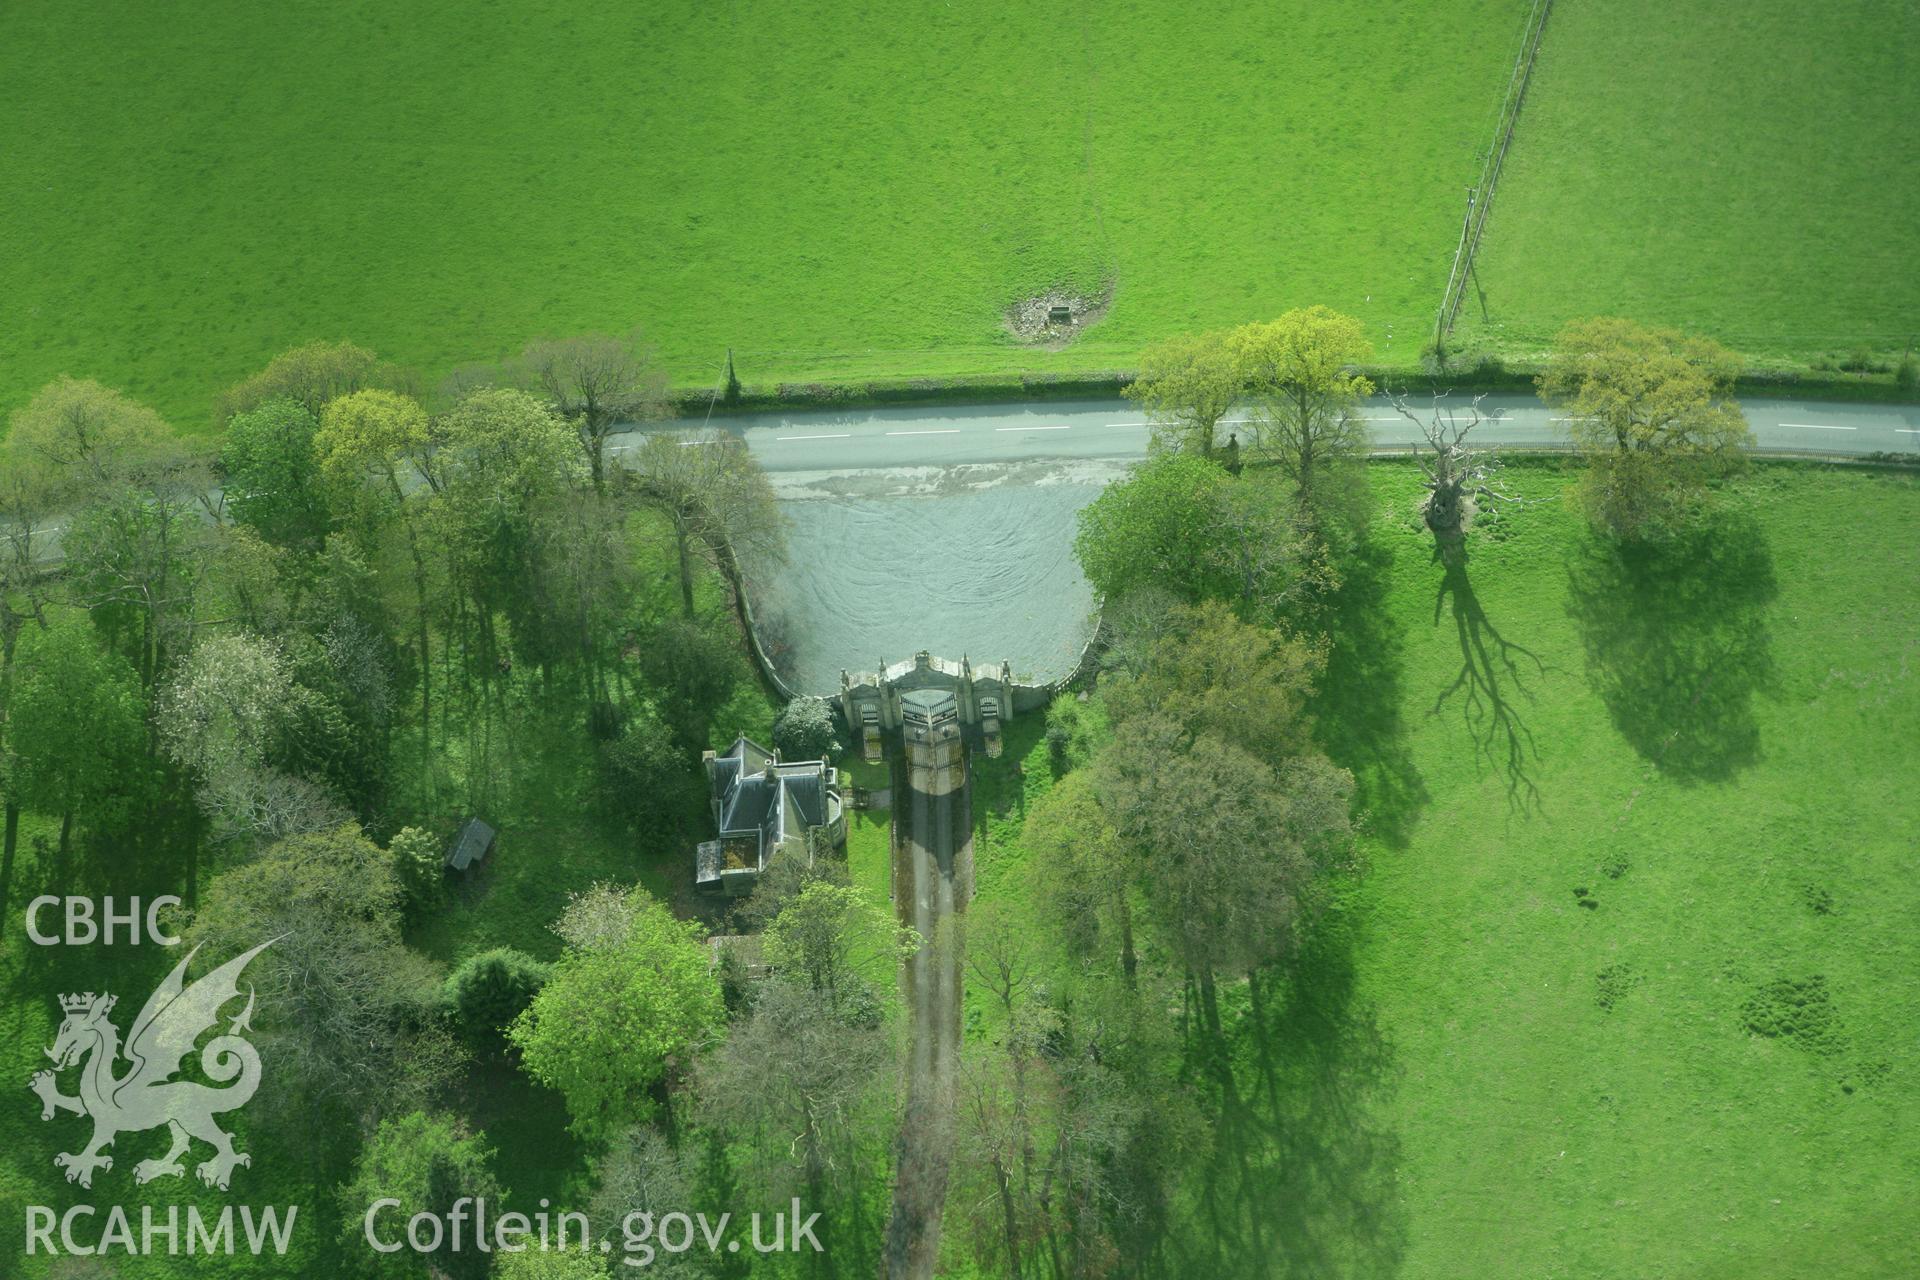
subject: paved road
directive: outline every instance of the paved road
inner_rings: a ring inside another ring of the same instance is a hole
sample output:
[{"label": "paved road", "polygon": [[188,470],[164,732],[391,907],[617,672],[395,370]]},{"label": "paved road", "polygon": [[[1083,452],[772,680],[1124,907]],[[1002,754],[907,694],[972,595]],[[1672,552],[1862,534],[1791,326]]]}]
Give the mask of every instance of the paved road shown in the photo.
[{"label": "paved road", "polygon": [[[1149,438],[1144,416],[1129,402],[1114,400],[934,408],[909,407],[714,416],[712,427],[742,436],[768,472],[841,472],[920,466],[943,466],[1057,458],[1126,459],[1144,456]],[[1920,406],[1756,399],[1744,404],[1760,452],[1853,454],[1920,451]],[[1532,396],[1515,394],[1486,397],[1481,410],[1491,418],[1475,434],[1487,446],[1540,446],[1566,443],[1566,418]],[[1378,398],[1362,408],[1377,447],[1406,446],[1419,440],[1415,427]],[[1246,421],[1244,414],[1233,414],[1222,425],[1229,429]]]}]

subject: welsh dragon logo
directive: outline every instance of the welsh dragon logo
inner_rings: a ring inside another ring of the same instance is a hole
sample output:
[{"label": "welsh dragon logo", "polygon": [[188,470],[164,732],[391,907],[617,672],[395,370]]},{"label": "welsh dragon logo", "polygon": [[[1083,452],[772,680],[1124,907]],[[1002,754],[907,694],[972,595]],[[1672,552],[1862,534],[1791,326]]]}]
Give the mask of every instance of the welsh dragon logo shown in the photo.
[{"label": "welsh dragon logo", "polygon": [[[215,1148],[213,1156],[196,1167],[202,1182],[225,1191],[235,1167],[252,1163],[215,1121],[215,1115],[240,1108],[254,1096],[262,1073],[258,1053],[241,1033],[249,1031],[255,1000],[249,986],[246,1007],[200,1051],[200,1071],[223,1088],[174,1078],[204,1032],[218,1024],[221,1007],[239,996],[238,978],[249,962],[276,939],[242,954],[187,986],[183,977],[198,948],[191,950],[152,994],[133,1023],[123,1050],[110,1014],[118,998],[103,992],[61,996],[64,1018],[53,1046],[46,1051],[55,1068],[35,1073],[29,1087],[43,1100],[42,1120],[52,1119],[58,1110],[92,1118],[93,1138],[80,1152],[56,1154],[54,1163],[65,1170],[67,1180],[89,1189],[96,1170],[111,1170],[112,1158],[103,1152],[119,1134],[168,1126],[172,1145],[162,1158],[141,1160],[134,1169],[136,1183],[185,1174],[180,1158],[197,1138]],[[77,1097],[59,1093],[55,1073],[81,1065]],[[115,1075],[116,1060],[123,1054],[130,1065],[124,1074]]]}]

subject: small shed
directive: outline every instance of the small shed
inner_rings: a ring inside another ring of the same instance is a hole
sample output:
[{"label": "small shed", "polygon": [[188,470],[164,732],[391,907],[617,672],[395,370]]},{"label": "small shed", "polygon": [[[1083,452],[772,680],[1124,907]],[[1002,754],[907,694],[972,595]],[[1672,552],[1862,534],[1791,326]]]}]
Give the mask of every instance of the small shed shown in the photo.
[{"label": "small shed", "polygon": [[464,873],[487,857],[496,838],[496,831],[488,824],[477,817],[470,819],[463,824],[446,856],[444,865],[448,870]]}]

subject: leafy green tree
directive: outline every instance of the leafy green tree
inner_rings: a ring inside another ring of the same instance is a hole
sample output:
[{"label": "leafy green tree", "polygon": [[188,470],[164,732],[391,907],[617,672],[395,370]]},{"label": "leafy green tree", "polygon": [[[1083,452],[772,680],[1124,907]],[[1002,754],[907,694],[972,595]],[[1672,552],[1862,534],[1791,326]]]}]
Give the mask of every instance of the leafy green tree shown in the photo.
[{"label": "leafy green tree", "polygon": [[199,802],[220,833],[233,837],[268,842],[290,835],[331,829],[347,819],[346,808],[327,786],[288,772],[273,758],[296,732],[312,696],[293,680],[291,667],[282,649],[272,641],[243,631],[204,636],[160,691],[156,701],[156,724],[168,758],[197,778]]},{"label": "leafy green tree", "polygon": [[[583,1251],[570,1237],[568,1250],[530,1248],[520,1253],[500,1254],[494,1273],[497,1280],[604,1280],[609,1273],[600,1256]],[[672,1255],[658,1255],[657,1262]]]},{"label": "leafy green tree", "polygon": [[824,698],[801,696],[792,699],[776,718],[773,727],[773,745],[784,760],[797,761],[830,759],[838,748],[837,734],[830,706]]},{"label": "leafy green tree", "polygon": [[923,941],[913,929],[899,924],[852,886],[816,879],[808,883],[784,905],[762,935],[766,962],[816,992],[837,999],[862,982],[870,987],[889,980],[898,964],[918,951]]},{"label": "leafy green tree", "polygon": [[96,382],[62,377],[47,385],[12,415],[8,443],[9,452],[36,458],[48,466],[60,501],[70,505],[96,499],[102,487],[123,484],[130,473],[179,448],[171,429],[156,411]]},{"label": "leafy green tree", "polygon": [[388,518],[396,516],[412,568],[421,715],[421,767],[423,780],[432,776],[432,705],[429,549],[421,515],[407,501],[408,486],[426,474],[430,438],[428,417],[417,401],[391,392],[362,389],[328,402],[313,443],[322,473],[337,508],[353,517],[362,542],[372,548]]},{"label": "leafy green tree", "polygon": [[289,837],[211,880],[185,938],[216,956],[228,957],[273,938],[274,942],[249,967],[248,978],[260,991],[255,1026],[272,1088],[263,1087],[255,1104],[286,1129],[306,1130],[322,1119],[400,1113],[430,1104],[440,1094],[461,1056],[435,1016],[443,979],[429,960],[402,944],[401,889],[389,856],[348,823],[332,830]]},{"label": "leafy green tree", "polygon": [[1208,735],[1194,737],[1172,718],[1156,715],[1129,720],[1102,756],[1095,785],[1118,839],[1131,845],[1157,934],[1199,984],[1203,1024],[1230,1094],[1216,984],[1221,973],[1245,973],[1288,952],[1311,905],[1317,861],[1346,835],[1352,779],[1317,755],[1301,755],[1271,767],[1237,745]]},{"label": "leafy green tree", "polygon": [[714,565],[738,597],[741,558],[772,560],[784,555],[786,523],[765,475],[741,441],[727,435],[687,441],[665,432],[649,434],[633,454],[636,490],[643,503],[667,516],[675,533],[684,616],[693,618],[695,566],[703,558]]},{"label": "leafy green tree", "polygon": [[1237,744],[1268,765],[1310,751],[1312,723],[1307,708],[1325,659],[1319,645],[1238,619],[1222,602],[1209,601],[1169,611],[1136,672],[1110,682],[1106,699],[1118,737],[1128,722],[1152,716],[1171,717],[1191,737],[1206,735]]},{"label": "leafy green tree", "polygon": [[1354,410],[1359,401],[1372,394],[1373,383],[1349,367],[1372,354],[1361,322],[1322,306],[1291,310],[1274,321],[1247,325],[1233,332],[1228,341],[1258,411],[1252,424],[1255,449],[1270,458],[1294,485],[1309,508],[1313,508],[1327,471],[1366,449],[1366,425]]},{"label": "leafy green tree", "polygon": [[1140,405],[1154,425],[1153,436],[1156,446],[1173,451],[1192,452],[1210,459],[1214,454],[1216,425],[1244,394],[1244,379],[1238,357],[1226,332],[1178,336],[1148,348],[1141,356],[1139,372],[1122,393]]},{"label": "leafy green tree", "polygon": [[495,948],[473,955],[461,962],[446,980],[445,995],[449,1011],[470,1041],[487,1046],[501,1045],[507,1027],[526,1009],[550,977],[552,967],[512,948]]},{"label": "leafy green tree", "polygon": [[607,806],[642,831],[652,832],[671,820],[675,813],[685,808],[691,796],[694,779],[691,755],[679,745],[672,731],[649,702],[643,702],[630,709],[618,734],[600,748],[602,790]]},{"label": "leafy green tree", "polygon": [[63,622],[46,629],[30,628],[21,640],[13,673],[7,724],[7,816],[4,856],[0,861],[0,916],[4,916],[17,846],[17,806],[60,815],[58,854],[64,872],[75,816],[87,815],[97,822],[111,819],[113,809],[137,792],[131,784],[143,767],[144,701],[135,673],[123,659],[103,649],[85,622]]},{"label": "leafy green tree", "polygon": [[667,380],[654,352],[635,333],[624,337],[596,333],[530,344],[520,357],[525,378],[545,396],[552,409],[575,426],[595,491],[605,490],[606,442],[615,425],[661,419],[667,415]]},{"label": "leafy green tree", "polygon": [[716,717],[746,675],[738,635],[721,625],[681,618],[670,618],[643,634],[639,660],[642,677],[654,696],[660,714],[683,751],[698,752],[707,746]]},{"label": "leafy green tree", "polygon": [[1327,581],[1324,559],[1302,532],[1293,498],[1272,484],[1232,478],[1216,465],[1191,454],[1159,455],[1134,468],[1125,479],[1109,486],[1080,513],[1074,549],[1090,582],[1108,603],[1117,603],[1142,593],[1164,594],[1189,603],[1209,598],[1232,600],[1245,617],[1267,619]]},{"label": "leafy green tree", "polygon": [[376,1280],[410,1280],[426,1272],[453,1280],[485,1280],[492,1255],[476,1247],[473,1213],[465,1214],[465,1234],[456,1250],[450,1231],[443,1233],[440,1247],[424,1257],[408,1248],[385,1254],[368,1247],[364,1233],[367,1215],[377,1200],[398,1200],[375,1220],[388,1239],[402,1239],[407,1221],[422,1213],[445,1219],[461,1198],[486,1199],[489,1215],[495,1217],[505,1209],[506,1192],[492,1168],[493,1154],[482,1135],[469,1133],[458,1119],[439,1114],[414,1111],[381,1122],[366,1144],[350,1180],[339,1189],[342,1249],[358,1274]]},{"label": "leafy green tree", "polygon": [[95,382],[63,378],[47,386],[12,417],[8,453],[33,463],[32,487],[42,502],[64,512],[67,524],[60,538],[69,598],[94,612],[96,624],[132,658],[145,686],[152,687],[170,652],[190,639],[204,528],[199,511],[211,477],[155,411]]},{"label": "leafy green tree", "polygon": [[404,910],[417,916],[422,915],[442,897],[444,856],[441,842],[426,831],[414,826],[407,826],[396,832],[389,842],[388,850],[396,877],[401,887]]},{"label": "leafy green tree", "polygon": [[530,1076],[559,1091],[567,1103],[575,1132],[592,1141],[647,1118],[675,1072],[689,1064],[689,1054],[709,1040],[724,1018],[720,987],[711,973],[700,924],[676,919],[665,905],[636,887],[623,901],[629,915],[624,930],[584,947],[572,947],[557,961],[548,982],[507,1032]]},{"label": "leafy green tree", "polygon": [[316,341],[299,346],[271,359],[265,369],[229,390],[221,399],[216,416],[222,425],[237,415],[249,413],[275,400],[291,400],[317,419],[331,401],[373,384],[378,371],[378,359],[372,352],[348,342]]},{"label": "leafy green tree", "polygon": [[1677,523],[1704,492],[1709,481],[1742,466],[1752,433],[1730,391],[1739,369],[1737,356],[1713,341],[1615,318],[1598,318],[1571,323],[1559,334],[1552,357],[1536,382],[1542,398],[1568,415],[1572,437],[1589,463],[1580,493],[1595,529],[1630,540],[1657,533]]},{"label": "leafy green tree", "polygon": [[1216,517],[1220,493],[1233,481],[1213,463],[1187,453],[1155,457],[1134,468],[1124,480],[1108,486],[1079,513],[1074,549],[1089,582],[1102,597],[1117,600],[1149,586],[1162,588],[1185,600],[1195,600],[1226,588],[1219,571]]},{"label": "leafy green tree", "polygon": [[220,464],[226,501],[237,519],[257,529],[268,541],[278,546],[317,550],[329,529],[329,512],[313,442],[319,423],[313,412],[291,399],[277,399],[229,419],[221,449]]}]

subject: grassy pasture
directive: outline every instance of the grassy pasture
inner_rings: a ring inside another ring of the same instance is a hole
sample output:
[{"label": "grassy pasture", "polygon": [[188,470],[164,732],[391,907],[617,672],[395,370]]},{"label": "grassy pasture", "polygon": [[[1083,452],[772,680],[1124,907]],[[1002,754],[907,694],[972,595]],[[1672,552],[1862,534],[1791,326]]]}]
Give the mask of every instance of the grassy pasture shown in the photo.
[{"label": "grassy pasture", "polygon": [[[431,377],[516,350],[532,336],[644,325],[684,385],[710,385],[730,344],[747,382],[1124,367],[1147,340],[1323,301],[1364,319],[1385,357],[1413,356],[1443,287],[1461,190],[1474,174],[1525,13],[1523,0],[1408,6],[1219,0],[1201,9],[1135,1],[1065,10],[1001,0],[945,6],[906,0],[806,0],[733,6],[452,0],[305,0],[267,14],[236,0],[205,0],[188,11],[122,1],[80,6],[31,1],[0,8],[0,209],[0,411],[62,372],[117,384],[190,429],[205,429],[212,396],[292,343],[347,336]],[[1117,286],[1108,317],[1064,353],[1020,348],[1001,328],[1006,305],[1057,284],[1092,292]]]},{"label": "grassy pasture", "polygon": [[[1245,1143],[1270,1244],[1302,1274],[1435,1280],[1457,1277],[1885,1277],[1920,1248],[1920,1086],[1909,1050],[1920,1009],[1912,781],[1920,767],[1920,552],[1906,535],[1920,515],[1920,488],[1906,475],[1763,465],[1737,487],[1728,517],[1667,555],[1619,559],[1593,551],[1561,496],[1573,473],[1545,460],[1513,467],[1508,477],[1533,502],[1472,534],[1465,574],[1445,575],[1416,516],[1419,474],[1400,463],[1369,467],[1381,504],[1370,568],[1353,570],[1320,720],[1368,802],[1367,875],[1343,886],[1295,981],[1276,984],[1264,1039],[1256,1035],[1244,985],[1226,995],[1257,1123],[1226,1139]],[[979,893],[1020,910],[1030,893],[1017,833],[1021,784],[982,778],[975,798],[997,835],[980,854]],[[1248,1257],[1189,1238],[1174,1246],[1196,1274],[1255,1274]],[[1028,794],[1047,777],[1043,743],[1024,759]]]},{"label": "grassy pasture", "polygon": [[1882,359],[1898,356],[1920,331],[1920,280],[1912,269],[1920,248],[1920,134],[1920,66],[1913,51],[1914,8],[1907,0],[1859,0],[1819,5],[1769,0],[1733,5],[1707,0],[1561,0],[1553,9],[1477,265],[1487,313],[1470,287],[1461,314],[1461,336],[1512,349],[1537,351],[1568,318],[1616,313],[1710,333],[1759,360],[1809,360],[1866,349]]}]

